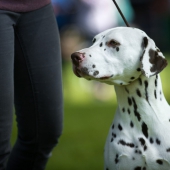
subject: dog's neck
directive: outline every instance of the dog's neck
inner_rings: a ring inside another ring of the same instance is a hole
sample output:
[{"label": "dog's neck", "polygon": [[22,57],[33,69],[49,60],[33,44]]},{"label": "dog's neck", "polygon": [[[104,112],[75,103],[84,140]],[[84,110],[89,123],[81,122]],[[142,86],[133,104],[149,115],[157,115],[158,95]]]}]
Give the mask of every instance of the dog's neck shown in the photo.
[{"label": "dog's neck", "polygon": [[[130,114],[129,112],[134,112],[138,120],[140,120],[140,118],[141,114],[144,115],[149,116],[149,114],[151,114],[155,113],[155,115],[159,114],[160,113],[162,114],[164,107],[170,107],[167,103],[163,93],[162,88],[161,80],[159,75],[151,76],[153,77],[148,78],[142,75],[141,76],[129,85],[125,86],[116,86],[115,84],[115,89],[117,97],[119,108],[119,112],[125,113],[126,112]],[[139,113],[139,110],[143,112]]]}]

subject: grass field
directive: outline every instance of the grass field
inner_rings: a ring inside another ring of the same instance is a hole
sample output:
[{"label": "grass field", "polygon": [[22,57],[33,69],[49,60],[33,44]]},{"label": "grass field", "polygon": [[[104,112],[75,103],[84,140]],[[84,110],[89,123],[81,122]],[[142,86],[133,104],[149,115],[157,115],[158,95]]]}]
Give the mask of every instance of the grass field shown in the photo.
[{"label": "grass field", "polygon": [[[63,72],[64,92],[65,111],[64,116],[64,127],[63,134],[60,139],[58,146],[53,150],[53,154],[48,163],[46,170],[103,170],[103,154],[105,141],[113,118],[116,106],[116,99],[113,87],[108,85],[100,84],[93,82],[89,82],[83,79],[79,79],[73,75],[70,63],[65,65],[65,68]],[[170,102],[170,80],[169,76],[170,70],[170,66],[168,66],[161,74],[165,96]],[[12,137],[12,145],[16,138],[16,133],[17,133],[15,120],[14,125]]]}]

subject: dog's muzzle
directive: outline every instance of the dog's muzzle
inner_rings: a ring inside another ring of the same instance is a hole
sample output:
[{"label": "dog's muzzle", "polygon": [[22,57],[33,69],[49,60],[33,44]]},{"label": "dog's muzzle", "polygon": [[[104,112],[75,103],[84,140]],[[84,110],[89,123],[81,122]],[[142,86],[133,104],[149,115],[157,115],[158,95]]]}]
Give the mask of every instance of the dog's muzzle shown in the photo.
[{"label": "dog's muzzle", "polygon": [[85,57],[84,53],[83,53],[76,52],[71,55],[71,56],[73,67],[74,74],[79,77],[83,77],[81,75],[82,70],[80,69],[80,65],[82,61],[83,61]]},{"label": "dog's muzzle", "polygon": [[77,68],[79,65],[83,60],[85,58],[84,53],[82,53],[76,52],[72,54],[71,57],[73,63]]}]

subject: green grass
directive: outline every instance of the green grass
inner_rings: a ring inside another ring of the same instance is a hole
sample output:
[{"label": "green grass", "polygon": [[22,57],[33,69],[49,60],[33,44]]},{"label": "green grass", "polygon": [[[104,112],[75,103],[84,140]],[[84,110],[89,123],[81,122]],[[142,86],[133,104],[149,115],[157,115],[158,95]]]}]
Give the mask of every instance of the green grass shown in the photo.
[{"label": "green grass", "polygon": [[[92,105],[86,105],[82,106],[70,105],[68,104],[65,108],[65,112],[64,131],[59,144],[57,148],[54,150],[53,155],[48,164],[47,169],[52,170],[58,169],[63,170],[71,170],[80,169],[82,170],[103,169],[103,155],[104,145],[108,130],[112,120],[114,111],[114,106],[105,106],[99,103]],[[55,164],[54,168],[51,166]]]},{"label": "green grass", "polygon": [[[105,142],[108,132],[110,126],[113,118],[116,106],[116,98],[113,86],[96,83],[93,81],[87,81],[83,79],[79,79],[72,73],[72,69],[70,63],[65,66],[65,70],[63,71],[64,93],[65,110],[64,117],[64,128],[63,133],[57,146],[53,151],[52,157],[49,160],[46,170],[99,170],[103,170],[103,154]],[[163,89],[166,97],[169,102],[170,100],[170,80],[169,76],[170,70],[170,66],[168,66],[161,74],[163,85]],[[14,120],[14,126],[12,136],[12,144],[15,140],[17,131],[16,128],[16,124]]]}]

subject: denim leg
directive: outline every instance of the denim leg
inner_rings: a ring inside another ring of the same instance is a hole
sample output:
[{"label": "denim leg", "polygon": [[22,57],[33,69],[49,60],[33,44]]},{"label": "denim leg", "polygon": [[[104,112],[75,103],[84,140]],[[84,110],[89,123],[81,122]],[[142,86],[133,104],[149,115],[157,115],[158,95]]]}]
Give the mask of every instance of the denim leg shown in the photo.
[{"label": "denim leg", "polygon": [[15,57],[14,80],[14,90],[15,106],[17,119],[18,133],[18,137],[9,159],[7,166],[7,170],[44,170],[48,159],[52,150],[58,142],[58,139],[61,134],[62,129],[63,109],[62,89],[61,70],[61,60],[59,39],[58,30],[51,5],[48,5],[42,9],[22,14],[15,28],[15,32],[16,36],[15,41]]},{"label": "denim leg", "polygon": [[14,13],[0,10],[0,170],[4,170],[5,168],[5,164],[10,153],[10,139],[12,124],[13,107],[14,93],[14,89],[13,87],[14,83],[13,79],[14,59],[14,31],[13,26],[18,16]]}]

